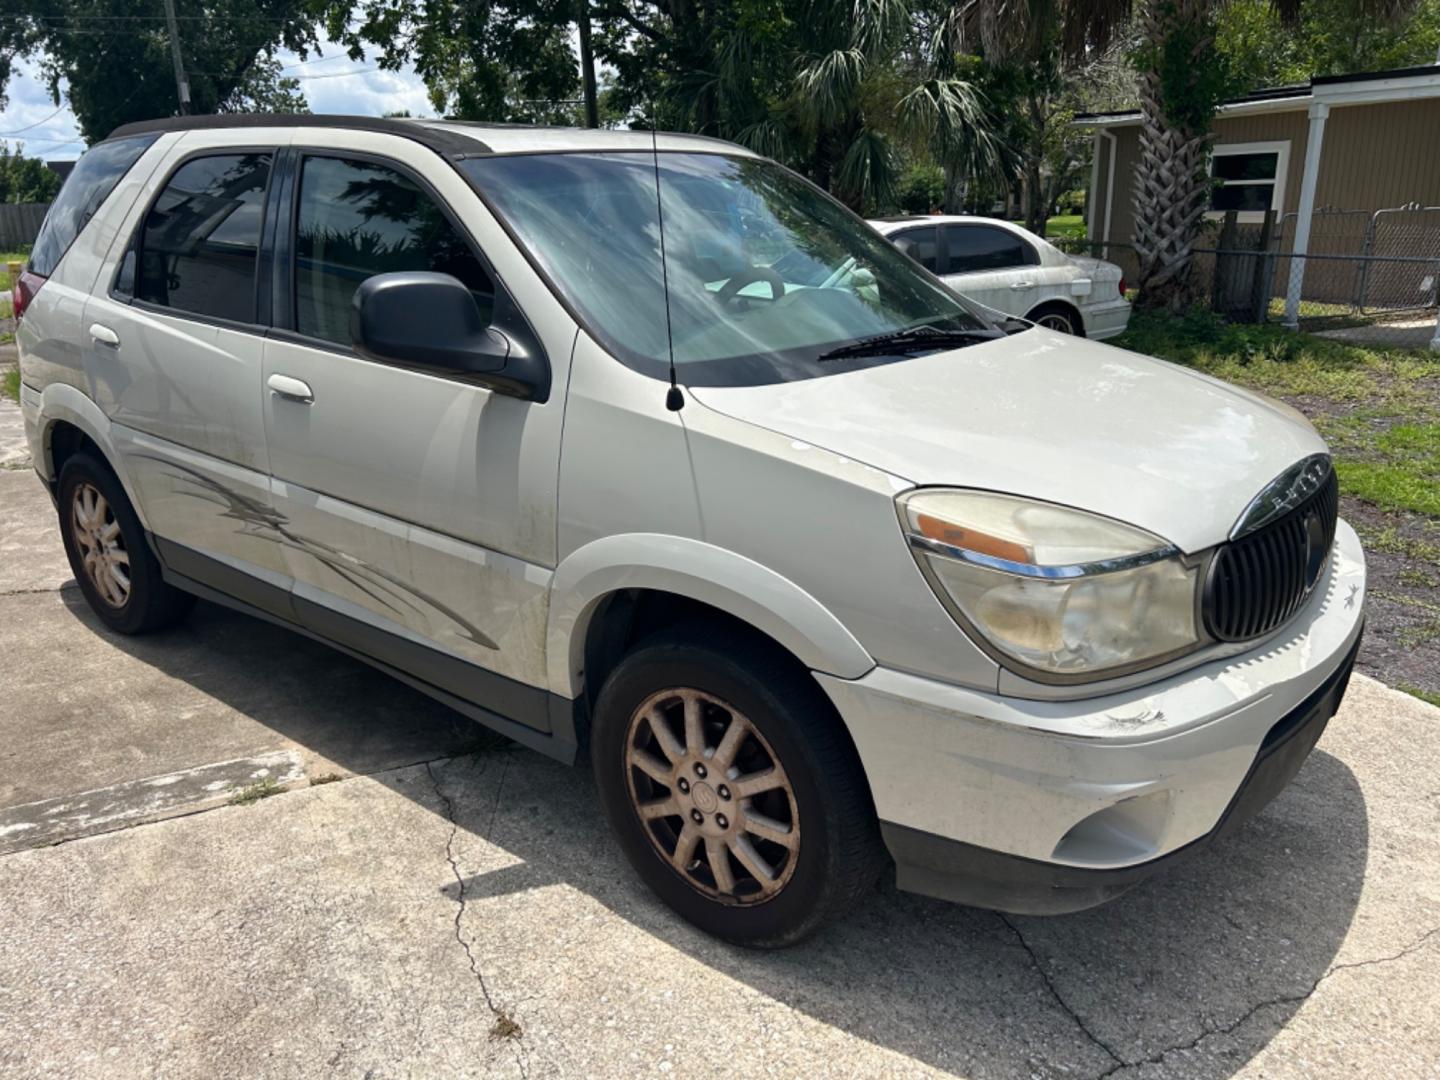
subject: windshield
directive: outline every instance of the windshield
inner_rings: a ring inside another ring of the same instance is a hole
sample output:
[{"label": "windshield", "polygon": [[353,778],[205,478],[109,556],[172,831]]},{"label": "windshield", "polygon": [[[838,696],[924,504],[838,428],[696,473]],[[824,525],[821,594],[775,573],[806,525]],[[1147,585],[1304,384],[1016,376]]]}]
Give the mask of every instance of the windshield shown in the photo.
[{"label": "windshield", "polygon": [[679,380],[690,385],[743,385],[806,378],[897,361],[896,352],[820,360],[838,346],[923,325],[949,331],[991,330],[955,296],[838,203],[784,168],[768,161],[719,155],[664,152],[658,155],[664,230],[665,279],[662,275],[655,157],[648,153],[535,154],[467,159],[460,164],[599,340],[629,366],[663,379],[669,368],[665,283],[669,289],[669,319]]}]

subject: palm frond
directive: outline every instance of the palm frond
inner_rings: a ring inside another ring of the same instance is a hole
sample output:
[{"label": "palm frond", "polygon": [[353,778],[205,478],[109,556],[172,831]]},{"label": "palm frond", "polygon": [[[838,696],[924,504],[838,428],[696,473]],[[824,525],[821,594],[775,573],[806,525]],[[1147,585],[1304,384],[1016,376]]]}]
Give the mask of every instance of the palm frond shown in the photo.
[{"label": "palm frond", "polygon": [[894,153],[886,136],[868,126],[858,132],[846,150],[836,177],[839,192],[855,206],[881,206],[893,203],[898,175],[898,168]]},{"label": "palm frond", "polygon": [[865,54],[860,49],[851,48],[831,51],[815,58],[800,71],[796,78],[796,86],[811,102],[813,108],[825,123],[833,122],[845,114],[866,72],[867,62]]}]

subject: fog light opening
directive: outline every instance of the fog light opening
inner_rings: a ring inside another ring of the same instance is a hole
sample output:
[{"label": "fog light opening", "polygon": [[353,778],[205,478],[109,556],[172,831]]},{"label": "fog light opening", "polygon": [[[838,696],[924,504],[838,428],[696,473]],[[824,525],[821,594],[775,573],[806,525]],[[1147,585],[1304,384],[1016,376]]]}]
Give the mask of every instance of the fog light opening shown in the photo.
[{"label": "fog light opening", "polygon": [[1170,817],[1171,792],[1164,790],[1125,799],[1090,815],[1073,826],[1056,845],[1052,858],[1072,864],[1106,867],[1129,865],[1154,857]]}]

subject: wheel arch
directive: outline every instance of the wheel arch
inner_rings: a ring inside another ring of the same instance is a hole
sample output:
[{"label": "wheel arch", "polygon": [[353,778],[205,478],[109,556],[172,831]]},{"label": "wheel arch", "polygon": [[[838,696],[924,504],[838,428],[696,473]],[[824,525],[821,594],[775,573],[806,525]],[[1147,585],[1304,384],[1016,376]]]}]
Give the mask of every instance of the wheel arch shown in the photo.
[{"label": "wheel arch", "polygon": [[68,457],[82,450],[90,450],[108,466],[118,479],[143,527],[150,528],[144,510],[127,477],[121,457],[112,437],[110,420],[93,400],[80,390],[68,384],[53,384],[42,390],[39,419],[42,460],[36,463],[42,476],[54,491],[58,484],[60,471]]},{"label": "wheel arch", "polygon": [[1072,318],[1074,324],[1078,329],[1078,336],[1083,338],[1088,336],[1083,315],[1076,305],[1065,299],[1051,298],[1037,304],[1027,312],[1024,318],[1029,321],[1034,322],[1044,315],[1051,312],[1061,312]]},{"label": "wheel arch", "polygon": [[702,541],[656,534],[634,534],[603,538],[581,548],[563,560],[555,572],[547,630],[547,677],[550,691],[573,700],[586,691],[589,661],[604,660],[605,645],[595,635],[636,614],[617,609],[616,605],[661,605],[677,618],[713,612],[770,639],[808,669],[846,678],[858,678],[875,666],[874,660],[832,612],[797,584],[750,559]]}]

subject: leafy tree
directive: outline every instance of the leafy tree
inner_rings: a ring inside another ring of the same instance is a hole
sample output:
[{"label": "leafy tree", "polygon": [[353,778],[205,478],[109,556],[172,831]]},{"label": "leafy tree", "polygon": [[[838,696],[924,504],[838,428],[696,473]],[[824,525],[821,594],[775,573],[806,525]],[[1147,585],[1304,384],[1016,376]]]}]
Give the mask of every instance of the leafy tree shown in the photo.
[{"label": "leafy tree", "polygon": [[[57,105],[60,101],[60,83],[68,83],[68,101],[86,141],[95,141],[123,123],[177,113],[179,107],[162,0],[0,0],[0,92],[11,56],[34,57]],[[191,112],[232,111],[246,102],[263,105],[290,104],[294,97],[278,84],[278,65],[264,66],[281,46],[303,54],[317,43],[313,20],[299,0],[176,0],[180,42],[192,100]]]},{"label": "leafy tree", "polygon": [[283,76],[279,60],[274,58],[258,59],[218,108],[218,112],[255,113],[307,114],[310,110],[299,79]]},{"label": "leafy tree", "polygon": [[59,175],[38,158],[26,157],[23,152],[23,144],[17,144],[13,152],[7,142],[0,140],[0,203],[42,203],[52,201],[58,193],[62,182]]},{"label": "leafy tree", "polygon": [[1309,81],[1310,77],[1421,66],[1432,63],[1440,49],[1440,0],[1420,0],[1412,16],[1403,20],[1377,19],[1350,0],[1309,0],[1301,7],[1298,20],[1288,25],[1267,0],[1234,0],[1217,15],[1216,50],[1229,57],[1244,90]]},{"label": "leafy tree", "polygon": [[367,46],[378,51],[380,66],[394,70],[410,62],[425,83],[433,106],[441,113],[458,119],[540,123],[576,123],[581,89],[576,56],[570,45],[569,28],[575,12],[574,0],[363,0],[357,7],[349,0],[311,0],[311,10],[322,17],[332,39],[344,43],[355,60],[363,57]]}]

